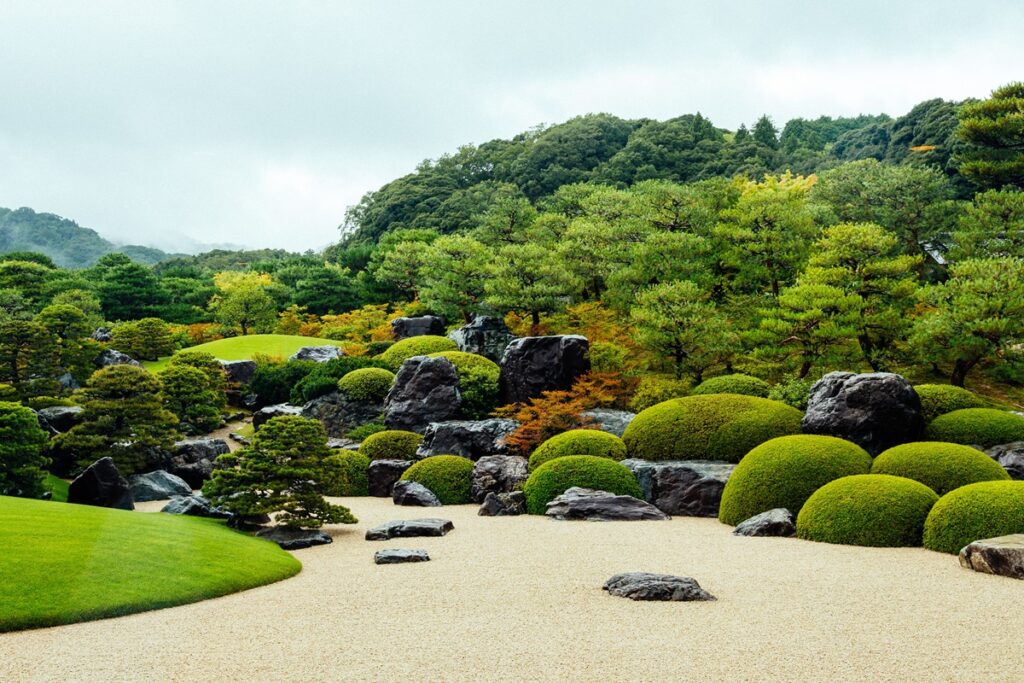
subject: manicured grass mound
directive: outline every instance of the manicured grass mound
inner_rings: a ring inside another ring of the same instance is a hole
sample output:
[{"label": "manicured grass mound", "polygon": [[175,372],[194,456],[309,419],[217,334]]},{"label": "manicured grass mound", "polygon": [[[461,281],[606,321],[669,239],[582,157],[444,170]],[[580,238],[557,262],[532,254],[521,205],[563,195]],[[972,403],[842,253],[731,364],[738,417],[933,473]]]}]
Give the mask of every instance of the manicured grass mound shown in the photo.
[{"label": "manicured grass mound", "polygon": [[880,474],[866,474],[841,478],[824,485],[809,498],[797,516],[797,536],[807,540],[838,544],[878,547],[916,547],[921,545],[924,525],[929,512],[938,500],[938,496],[924,484],[906,478]]},{"label": "manicured grass mound", "polygon": [[538,467],[525,482],[523,489],[526,499],[527,510],[529,514],[544,514],[548,503],[571,487],[581,487],[605,491],[618,495],[628,495],[643,499],[643,494],[635,476],[627,467],[609,458],[581,455],[570,455],[551,460]]},{"label": "manicured grass mound", "polygon": [[971,484],[952,491],[940,498],[929,514],[924,527],[924,546],[935,551],[957,554],[965,546],[974,541],[1006,535],[1024,533],[1024,481],[992,481]]},{"label": "manicured grass mound", "polygon": [[828,482],[852,475],[867,474],[871,467],[871,456],[858,445],[835,437],[814,435],[792,435],[772,439],[754,448],[741,460],[725,485],[719,511],[719,520],[726,524],[735,525],[759,513],[776,508],[785,508],[796,514],[813,493]]},{"label": "manicured grass mound", "polygon": [[459,379],[459,389],[462,399],[461,409],[465,417],[472,419],[485,418],[499,403],[499,383],[500,367],[488,358],[475,354],[458,351],[442,351],[428,354],[432,357],[443,357],[452,362],[456,369]]},{"label": "manicured grass mound", "polygon": [[352,399],[362,401],[382,401],[390,389],[395,379],[394,373],[382,368],[361,368],[349,372],[337,381],[337,389]]},{"label": "manicured grass mound", "polygon": [[691,391],[691,395],[703,395],[728,393],[766,398],[771,388],[767,382],[759,378],[744,374],[738,373],[714,377],[704,381]]},{"label": "manicured grass mound", "polygon": [[1024,440],[1024,418],[1009,412],[988,408],[971,408],[958,410],[938,417],[926,427],[926,436],[929,440],[950,442],[968,445],[977,445],[985,448],[1001,444]]},{"label": "manicured grass mound", "polygon": [[417,449],[423,439],[421,435],[413,432],[401,430],[385,430],[367,436],[360,445],[359,452],[372,460],[388,459],[409,460],[414,458]]},{"label": "manicured grass mound", "polygon": [[[303,347],[332,345],[343,346],[342,342],[327,339],[294,335],[262,334],[226,338],[190,347],[185,350],[205,352],[221,360],[250,360],[256,355],[261,355],[286,359]],[[167,356],[156,361],[144,362],[143,366],[152,373],[165,368],[171,357]]]},{"label": "manicured grass mound", "polygon": [[530,471],[553,459],[570,455],[586,455],[609,458],[618,461],[626,457],[626,447],[621,439],[612,434],[598,430],[588,429],[577,429],[561,433],[545,441],[534,450],[529,459],[529,467]]},{"label": "manicured grass mound", "polygon": [[346,449],[337,449],[327,462],[334,468],[335,475],[326,494],[332,496],[368,496],[368,468],[371,460],[364,454]]},{"label": "manicured grass mound", "polygon": [[396,372],[403,361],[411,357],[431,354],[444,351],[458,351],[457,344],[452,340],[445,337],[433,335],[422,335],[401,340],[395,343],[385,350],[378,358]]},{"label": "manicured grass mound", "polygon": [[927,423],[942,415],[961,409],[991,407],[990,403],[976,394],[964,388],[950,385],[934,384],[923,384],[914,387],[921,401],[924,419]]},{"label": "manicured grass mound", "polygon": [[228,594],[290,577],[302,569],[300,562],[274,544],[227,529],[222,523],[195,517],[132,512],[43,501],[0,497],[0,577],[0,632],[78,622],[179,605]]},{"label": "manicured grass mound", "polygon": [[773,438],[800,433],[802,413],[796,409],[781,403],[762,398],[729,394],[700,395],[670,400],[651,407],[639,413],[626,429],[623,438],[631,457],[654,461],[706,459],[738,462],[752,448]]},{"label": "manicured grass mound", "polygon": [[414,464],[402,474],[401,479],[416,482],[423,485],[435,494],[442,504],[451,505],[471,503],[470,489],[474,463],[466,457],[450,455],[438,455],[426,458]]},{"label": "manicured grass mound", "polygon": [[893,447],[882,453],[873,461],[871,471],[875,474],[886,474],[912,479],[924,484],[941,496],[954,489],[976,482],[1007,480],[1011,477],[998,462],[972,447],[944,442],[916,442]]}]

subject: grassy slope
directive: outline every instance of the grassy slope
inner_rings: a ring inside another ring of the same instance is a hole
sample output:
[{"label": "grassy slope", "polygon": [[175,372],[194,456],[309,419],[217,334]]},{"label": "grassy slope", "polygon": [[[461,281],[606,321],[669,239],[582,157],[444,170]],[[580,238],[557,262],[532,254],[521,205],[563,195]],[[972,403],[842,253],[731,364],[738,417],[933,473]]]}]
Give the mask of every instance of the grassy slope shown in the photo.
[{"label": "grassy slope", "polygon": [[201,518],[132,512],[0,496],[0,632],[83,621],[178,605],[224,595],[291,577],[301,569],[300,562],[274,544],[229,530],[223,524]]},{"label": "grassy slope", "polygon": [[[342,342],[322,338],[287,335],[265,334],[267,335],[252,335],[229,338],[214,341],[187,348],[191,351],[202,351],[210,354],[221,360],[241,360],[250,359],[256,354],[286,358],[305,346],[341,345]],[[167,365],[169,357],[165,357],[155,361],[144,362],[143,366],[152,372],[158,371]]]},{"label": "grassy slope", "polygon": [[51,474],[48,474],[44,483],[44,487],[52,492],[52,500],[58,502],[66,502],[70,483],[69,481],[59,478]]}]

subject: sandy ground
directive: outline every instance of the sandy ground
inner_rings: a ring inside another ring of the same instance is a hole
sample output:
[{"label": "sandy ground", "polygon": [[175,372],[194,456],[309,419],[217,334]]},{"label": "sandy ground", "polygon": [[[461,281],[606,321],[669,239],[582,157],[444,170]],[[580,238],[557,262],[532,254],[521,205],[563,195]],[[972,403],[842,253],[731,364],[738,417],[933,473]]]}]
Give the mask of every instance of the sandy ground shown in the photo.
[{"label": "sandy ground", "polygon": [[[97,622],[0,635],[0,681],[422,681],[1024,681],[1024,582],[961,570],[955,558],[918,549],[872,549],[826,545],[790,539],[737,538],[714,519],[677,518],[669,522],[604,523],[558,522],[539,517],[481,518],[470,505],[440,509],[396,508],[387,499],[347,499],[362,523],[333,529],[334,544],[296,552],[305,569],[294,579],[207,602]],[[640,603],[609,596],[599,587],[613,573],[638,570],[692,575],[719,600],[711,603]],[[364,529],[386,520],[434,515],[452,518],[456,529],[446,537],[379,542],[363,541]],[[385,547],[427,548],[433,562],[375,567],[372,552]]]}]

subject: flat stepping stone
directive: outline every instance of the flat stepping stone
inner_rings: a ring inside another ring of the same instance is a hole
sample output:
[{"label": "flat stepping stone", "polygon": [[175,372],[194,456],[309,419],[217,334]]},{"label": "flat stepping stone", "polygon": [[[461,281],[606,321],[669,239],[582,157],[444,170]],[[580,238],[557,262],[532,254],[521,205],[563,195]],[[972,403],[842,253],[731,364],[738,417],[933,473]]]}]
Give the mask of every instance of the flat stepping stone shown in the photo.
[{"label": "flat stepping stone", "polygon": [[388,540],[392,538],[423,537],[439,537],[445,535],[455,527],[450,520],[437,518],[424,518],[411,520],[399,520],[391,521],[368,530],[365,536],[366,540]]},{"label": "flat stepping stone", "polygon": [[715,601],[715,597],[705,591],[693,578],[643,572],[632,572],[615,575],[605,582],[603,588],[611,595],[642,601]]},{"label": "flat stepping stone", "polygon": [[795,535],[796,531],[794,516],[787,508],[775,508],[746,519],[736,526],[733,535],[753,537],[760,536],[791,537]]},{"label": "flat stepping stone", "polygon": [[429,555],[426,550],[418,549],[386,549],[375,552],[374,557],[375,565],[423,562],[430,561]]},{"label": "flat stepping stone", "polygon": [[980,572],[1020,579],[1024,579],[1024,534],[1012,534],[973,542],[962,549],[959,556],[961,566]]},{"label": "flat stepping stone", "polygon": [[256,536],[276,543],[284,550],[294,550],[306,548],[316,545],[331,544],[333,539],[325,532],[318,530],[297,529],[280,526],[263,529],[257,532]]},{"label": "flat stepping stone", "polygon": [[578,487],[572,487],[548,503],[545,515],[558,520],[617,521],[668,520],[669,516],[651,504],[628,495],[617,495],[607,492]]}]

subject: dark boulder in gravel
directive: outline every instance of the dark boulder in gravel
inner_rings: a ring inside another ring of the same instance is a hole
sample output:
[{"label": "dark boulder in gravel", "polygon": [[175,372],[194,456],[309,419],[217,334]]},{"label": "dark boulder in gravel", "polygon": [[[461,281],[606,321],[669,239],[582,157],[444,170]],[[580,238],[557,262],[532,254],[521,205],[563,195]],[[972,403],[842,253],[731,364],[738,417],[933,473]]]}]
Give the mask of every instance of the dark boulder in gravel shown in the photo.
[{"label": "dark boulder in gravel", "polygon": [[132,495],[134,502],[142,502],[158,500],[167,500],[177,496],[188,496],[192,494],[192,487],[179,477],[162,470],[155,471],[131,476],[129,480]]},{"label": "dark boulder in gravel", "polygon": [[1010,535],[972,542],[961,550],[959,557],[961,566],[980,572],[1020,579],[1024,579],[1024,533]]},{"label": "dark boulder in gravel", "polygon": [[129,510],[134,510],[134,505],[128,481],[123,477],[110,457],[105,457],[94,462],[72,481],[69,487],[67,503],[71,503]]},{"label": "dark boulder in gravel", "polygon": [[526,514],[526,503],[525,494],[521,491],[513,491],[506,493],[499,493],[491,492],[487,494],[478,512],[478,516],[517,516]]},{"label": "dark boulder in gravel", "polygon": [[374,557],[374,562],[379,565],[386,564],[413,563],[429,561],[430,557],[426,550],[418,549],[386,549],[375,552]]},{"label": "dark boulder in gravel", "polygon": [[607,580],[602,588],[612,595],[642,601],[713,601],[717,599],[703,589],[693,578],[643,572],[630,572],[616,575]]},{"label": "dark boulder in gravel", "polygon": [[549,390],[567,390],[571,388],[576,378],[590,370],[589,341],[581,335],[557,335],[555,336],[525,337],[514,340],[506,348],[500,363],[501,371],[499,380],[503,403],[524,402]]},{"label": "dark boulder in gravel", "polygon": [[423,518],[421,519],[391,521],[368,530],[365,536],[366,540],[387,540],[393,538],[418,537],[439,537],[445,535],[455,527],[450,520],[438,518]]},{"label": "dark boulder in gravel", "polygon": [[413,461],[409,460],[383,459],[371,461],[367,472],[368,482],[368,492],[370,496],[381,497],[390,497],[393,492],[393,487],[407,469],[412,466]]},{"label": "dark boulder in gravel", "polygon": [[415,356],[404,361],[384,402],[384,423],[390,429],[413,431],[422,434],[432,422],[442,422],[459,417],[461,402],[458,374],[455,367],[448,358],[438,357]]},{"label": "dark boulder in gravel", "polygon": [[635,474],[643,492],[645,500],[664,512],[673,515],[711,517],[717,517],[723,490],[726,482],[735,468],[734,464],[715,461],[676,461],[654,462],[632,459],[621,462]]},{"label": "dark boulder in gravel", "polygon": [[529,476],[527,459],[520,456],[495,455],[482,457],[475,463],[471,478],[471,499],[475,502],[482,502],[489,493],[507,493],[516,490]]},{"label": "dark boulder in gravel", "polygon": [[492,418],[483,420],[455,420],[430,423],[425,430],[423,440],[416,452],[418,459],[436,455],[457,455],[475,460],[483,456],[508,453],[505,438],[519,427],[518,421],[507,419]]},{"label": "dark boulder in gravel", "polygon": [[649,503],[627,495],[618,495],[607,492],[578,487],[572,487],[548,503],[545,515],[557,520],[619,521],[668,520],[669,516]]},{"label": "dark boulder in gravel", "polygon": [[775,508],[751,517],[737,525],[733,531],[734,535],[753,537],[759,536],[790,537],[794,536],[796,532],[795,517],[790,511],[784,508]]},{"label": "dark boulder in gravel", "polygon": [[426,487],[417,482],[400,480],[394,484],[392,491],[393,504],[407,506],[436,507],[443,505],[435,494]]},{"label": "dark boulder in gravel", "polygon": [[400,317],[391,321],[392,332],[395,339],[400,340],[412,337],[428,335],[439,336],[445,336],[446,328],[444,319],[438,316],[428,315],[411,317]]},{"label": "dark boulder in gravel", "polygon": [[332,544],[332,538],[324,532],[319,530],[297,529],[284,526],[276,526],[257,531],[255,536],[277,543],[283,550],[294,550],[306,548],[316,545]]}]

